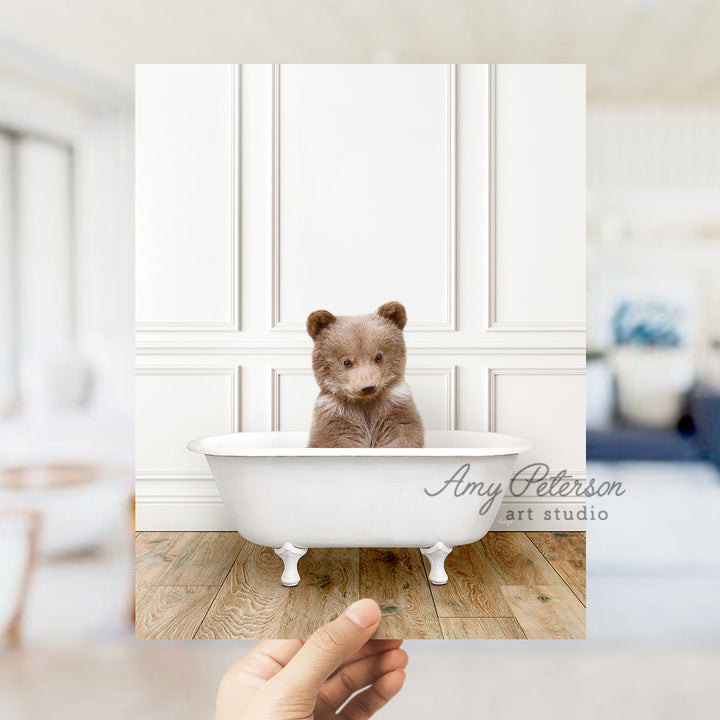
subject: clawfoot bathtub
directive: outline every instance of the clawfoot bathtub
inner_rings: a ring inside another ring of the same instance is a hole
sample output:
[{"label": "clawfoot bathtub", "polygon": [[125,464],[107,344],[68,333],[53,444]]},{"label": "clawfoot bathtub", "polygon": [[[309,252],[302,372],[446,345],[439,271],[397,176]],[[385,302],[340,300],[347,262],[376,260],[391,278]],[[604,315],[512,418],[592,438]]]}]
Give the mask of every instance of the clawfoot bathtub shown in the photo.
[{"label": "clawfoot bathtub", "polygon": [[307,434],[299,432],[238,433],[195,440],[187,448],[205,455],[228,511],[239,533],[253,543],[273,547],[284,563],[282,585],[293,586],[299,584],[298,561],[311,547],[418,547],[431,561],[430,581],[436,585],[448,582],[443,562],[455,545],[472,543],[483,537],[493,524],[519,454],[533,447],[526,439],[502,434],[462,431],[426,431],[424,449],[306,448]]}]

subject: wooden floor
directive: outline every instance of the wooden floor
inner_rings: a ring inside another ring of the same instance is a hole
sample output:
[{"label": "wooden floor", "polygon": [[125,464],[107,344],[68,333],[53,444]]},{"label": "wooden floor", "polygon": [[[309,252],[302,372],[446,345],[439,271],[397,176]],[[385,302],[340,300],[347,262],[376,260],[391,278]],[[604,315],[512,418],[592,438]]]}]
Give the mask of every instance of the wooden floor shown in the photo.
[{"label": "wooden floor", "polygon": [[136,638],[143,639],[305,638],[319,626],[339,615],[349,604],[363,597],[373,597],[382,608],[382,620],[375,637],[389,638],[504,639],[568,639],[585,637],[585,532],[491,532],[479,542],[455,548],[444,563],[450,580],[442,587],[428,583],[429,561],[416,549],[311,549],[299,562],[301,581],[295,589],[281,586],[282,562],[271,549],[254,545],[232,532],[139,532],[136,537]]}]

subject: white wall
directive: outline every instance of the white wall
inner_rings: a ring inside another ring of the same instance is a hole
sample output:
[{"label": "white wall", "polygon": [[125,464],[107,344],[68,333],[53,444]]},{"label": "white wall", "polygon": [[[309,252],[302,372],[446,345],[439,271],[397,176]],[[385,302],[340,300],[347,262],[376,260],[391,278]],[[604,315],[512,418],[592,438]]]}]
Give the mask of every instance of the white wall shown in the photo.
[{"label": "white wall", "polygon": [[232,431],[307,429],[316,388],[310,365],[311,341],[303,329],[308,313],[323,306],[338,313],[367,313],[389,299],[399,299],[408,307],[408,377],[427,429],[495,430],[526,435],[537,443],[527,460],[545,461],[554,469],[584,474],[585,79],[584,66],[381,65],[365,66],[177,66],[139,65],[136,78],[137,517],[139,529],[222,529],[231,527],[204,461],[183,449],[192,437]]}]

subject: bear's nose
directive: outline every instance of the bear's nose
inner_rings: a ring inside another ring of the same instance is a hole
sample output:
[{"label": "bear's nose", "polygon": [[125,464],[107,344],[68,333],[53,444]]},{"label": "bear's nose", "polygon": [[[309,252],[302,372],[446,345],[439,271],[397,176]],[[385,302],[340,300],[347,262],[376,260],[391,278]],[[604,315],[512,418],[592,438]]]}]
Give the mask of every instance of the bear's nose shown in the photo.
[{"label": "bear's nose", "polygon": [[375,384],[365,384],[360,389],[362,394],[368,394],[375,390],[376,386]]}]

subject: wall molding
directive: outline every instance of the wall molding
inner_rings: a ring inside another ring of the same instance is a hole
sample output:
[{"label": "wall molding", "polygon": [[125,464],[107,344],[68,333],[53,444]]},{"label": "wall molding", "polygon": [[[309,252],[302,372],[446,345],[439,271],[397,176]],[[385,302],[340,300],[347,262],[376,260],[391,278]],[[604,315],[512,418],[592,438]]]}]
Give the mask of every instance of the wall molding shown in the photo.
[{"label": "wall molding", "polygon": [[[457,86],[457,64],[448,64],[446,80],[446,117],[445,121],[446,145],[445,203],[445,262],[444,273],[447,291],[446,308],[446,319],[442,322],[409,322],[406,328],[409,332],[456,332],[457,304]],[[272,67],[272,104],[271,113],[272,121],[271,206],[271,252],[270,256],[271,272],[270,313],[270,332],[306,332],[304,322],[281,320],[281,218],[280,173],[281,143],[280,139],[281,65],[275,63]]]},{"label": "wall molding", "polygon": [[[136,531],[162,531],[166,532],[179,531],[237,531],[227,512],[220,496],[202,495],[147,495],[139,494],[136,499]],[[585,503],[553,501],[549,503],[529,498],[522,503],[511,501],[504,499],[491,530],[496,531],[541,530],[585,530],[585,524],[581,521],[547,521],[542,519],[543,510],[552,508],[571,509],[577,512]],[[535,510],[537,519],[530,521],[526,520],[509,523],[504,520],[506,511],[529,507]]]},{"label": "wall molding", "polygon": [[517,367],[508,366],[504,367],[487,367],[486,383],[488,402],[488,430],[492,432],[496,432],[496,422],[497,418],[496,407],[497,394],[496,389],[496,381],[498,376],[505,375],[585,375],[586,371],[584,367],[574,367],[570,366],[556,367]]},{"label": "wall molding", "polygon": [[492,324],[488,325],[487,332],[561,332],[586,333],[586,323],[519,323],[491,320]]},{"label": "wall molding", "polygon": [[[135,375],[157,375],[161,376],[176,375],[219,375],[229,376],[231,384],[230,397],[231,401],[230,408],[229,425],[231,433],[238,432],[241,426],[240,409],[240,377],[241,365],[217,366],[187,365],[175,366],[146,365],[148,366],[136,366]],[[168,468],[161,470],[146,470],[136,466],[135,480],[196,480],[213,479],[209,470],[193,470]]]},{"label": "wall molding", "polygon": [[236,531],[221,498],[215,500],[208,498],[182,495],[144,496],[136,496],[136,508],[135,525],[137,531],[163,531],[167,532],[178,531]]},{"label": "wall molding", "polygon": [[155,504],[159,503],[178,504],[192,503],[215,504],[225,505],[219,493],[195,494],[194,493],[182,494],[175,493],[171,494],[148,494],[138,491],[136,494],[136,504]]},{"label": "wall molding", "polygon": [[447,400],[445,413],[446,425],[446,429],[451,431],[457,429],[457,392],[456,375],[457,365],[449,366],[415,366],[406,368],[405,375],[436,375],[445,377],[446,385],[446,394]]},{"label": "wall molding", "polygon": [[160,480],[165,481],[186,481],[211,480],[212,476],[209,470],[205,471],[172,470],[162,471],[148,471],[136,470],[135,477],[136,481]]},{"label": "wall molding", "polygon": [[[312,344],[252,341],[210,345],[202,343],[195,344],[182,340],[177,341],[149,342],[139,344],[136,348],[136,355],[141,356],[157,355],[165,356],[230,355],[234,356],[251,355],[301,355],[309,357],[312,351]],[[430,343],[416,344],[406,343],[408,354],[417,355],[440,355],[444,356],[465,355],[564,355],[585,357],[586,353],[585,345],[531,345],[527,344],[514,346],[510,345],[497,346],[474,343]]]},{"label": "wall molding", "polygon": [[240,330],[240,258],[241,226],[240,221],[241,163],[241,74],[239,65],[233,63],[230,70],[230,84],[231,110],[229,120],[230,125],[231,149],[229,156],[229,174],[231,218],[229,243],[230,257],[228,268],[230,275],[230,317],[229,321],[174,322],[136,322],[135,326],[136,332],[236,332]]},{"label": "wall molding", "polygon": [[[437,220],[444,222],[433,242],[434,252],[443,256],[429,272],[431,285],[440,284],[446,310],[436,323],[410,323],[406,337],[408,354],[417,365],[405,370],[411,386],[417,382],[426,392],[434,423],[450,429],[469,428],[494,430],[505,399],[523,404],[516,387],[501,386],[497,378],[507,375],[584,375],[584,324],[507,322],[498,315],[498,302],[506,297],[503,271],[512,267],[513,259],[502,254],[507,234],[498,234],[497,195],[497,122],[506,116],[497,110],[497,66],[491,65],[472,70],[449,64],[440,68],[429,105],[439,114],[431,143],[441,177],[435,177]],[[282,228],[282,159],[287,169],[288,147],[281,148],[281,102],[286,101],[287,71],[282,65],[267,65],[252,70],[232,65],[231,151],[228,166],[231,197],[232,227],[229,251],[225,250],[224,229],[217,252],[230,260],[232,309],[229,314],[224,303],[218,309],[227,322],[138,323],[136,341],[137,375],[229,375],[232,400],[226,399],[226,382],[210,379],[210,401],[222,422],[229,411],[228,427],[234,432],[241,429],[241,404],[249,411],[242,416],[247,428],[279,430],[282,422],[301,422],[298,389],[305,395],[310,389],[300,380],[293,384],[292,376],[312,376],[310,361],[312,346],[302,321],[289,322],[294,307],[285,305],[283,318],[280,301],[288,298],[291,268],[280,259],[291,241],[287,220]],[[158,470],[138,469],[136,476],[137,530],[234,530],[210,471],[162,467]],[[263,273],[247,287],[241,287],[242,238],[241,217],[241,95],[243,72],[246,88],[259,104],[253,121],[260,145],[253,152],[252,172],[262,176],[262,215],[257,217],[262,269],[243,268],[243,274]],[[483,75],[488,72],[488,134],[465,148],[463,139],[465,91],[472,92],[477,113],[485,113]],[[477,265],[488,282],[474,293],[462,293],[464,244],[480,242],[487,231],[487,248],[477,247]],[[466,181],[472,195],[476,182],[481,206],[475,209],[472,222],[475,239],[458,234],[458,193],[463,191]],[[259,327],[241,329],[242,292],[251,292],[261,314]],[[521,498],[506,497],[502,508],[541,507],[545,501],[529,492]],[[191,464],[180,455],[175,463],[152,455],[147,460],[162,466]],[[195,398],[200,380],[178,380],[178,392],[189,382],[188,396]],[[464,175],[460,153],[471,153],[474,172]],[[461,366],[462,403],[458,409],[457,366]],[[241,380],[253,385],[252,399],[242,395]],[[566,498],[552,500],[569,506],[583,504]],[[462,304],[468,296],[476,297],[472,307]],[[477,389],[479,398],[466,397],[471,388]],[[571,472],[577,478],[585,478],[585,470]],[[482,184],[488,176],[487,199]],[[498,524],[498,530],[518,529]],[[282,375],[292,380],[281,386]],[[295,116],[285,117],[291,127]],[[218,120],[225,126],[225,111]],[[570,529],[561,522],[557,529]],[[474,405],[469,413],[466,400]]]},{"label": "wall molding", "polygon": [[[488,417],[487,423],[488,431],[497,432],[496,426],[497,422],[497,377],[504,375],[528,375],[532,376],[553,375],[586,375],[585,367],[564,366],[560,367],[507,367],[486,367],[486,382]],[[569,476],[575,478],[586,478],[586,468],[581,469],[565,470]],[[551,467],[550,472],[555,471]],[[522,474],[517,477],[524,477]]]},{"label": "wall molding", "polygon": [[[446,395],[445,422],[447,430],[457,430],[456,373],[456,365],[451,366],[417,366],[406,368],[405,375],[409,376],[438,375],[446,378]],[[284,375],[313,376],[313,371],[311,367],[290,366],[286,367],[270,367],[271,405],[271,418],[270,427],[271,431],[280,431],[280,426],[281,397],[280,392],[280,378]]]},{"label": "wall molding", "polygon": [[270,376],[271,390],[270,394],[271,400],[270,427],[271,431],[280,431],[280,411],[281,409],[280,382],[282,375],[308,376],[313,377],[313,371],[311,367],[304,367],[297,366],[293,367],[270,367]]},{"label": "wall molding", "polygon": [[498,320],[497,279],[497,72],[497,64],[489,64],[488,69],[488,186],[488,311],[486,331],[495,333],[502,332],[524,333],[555,332],[586,333],[586,323],[540,322],[512,322]]}]

